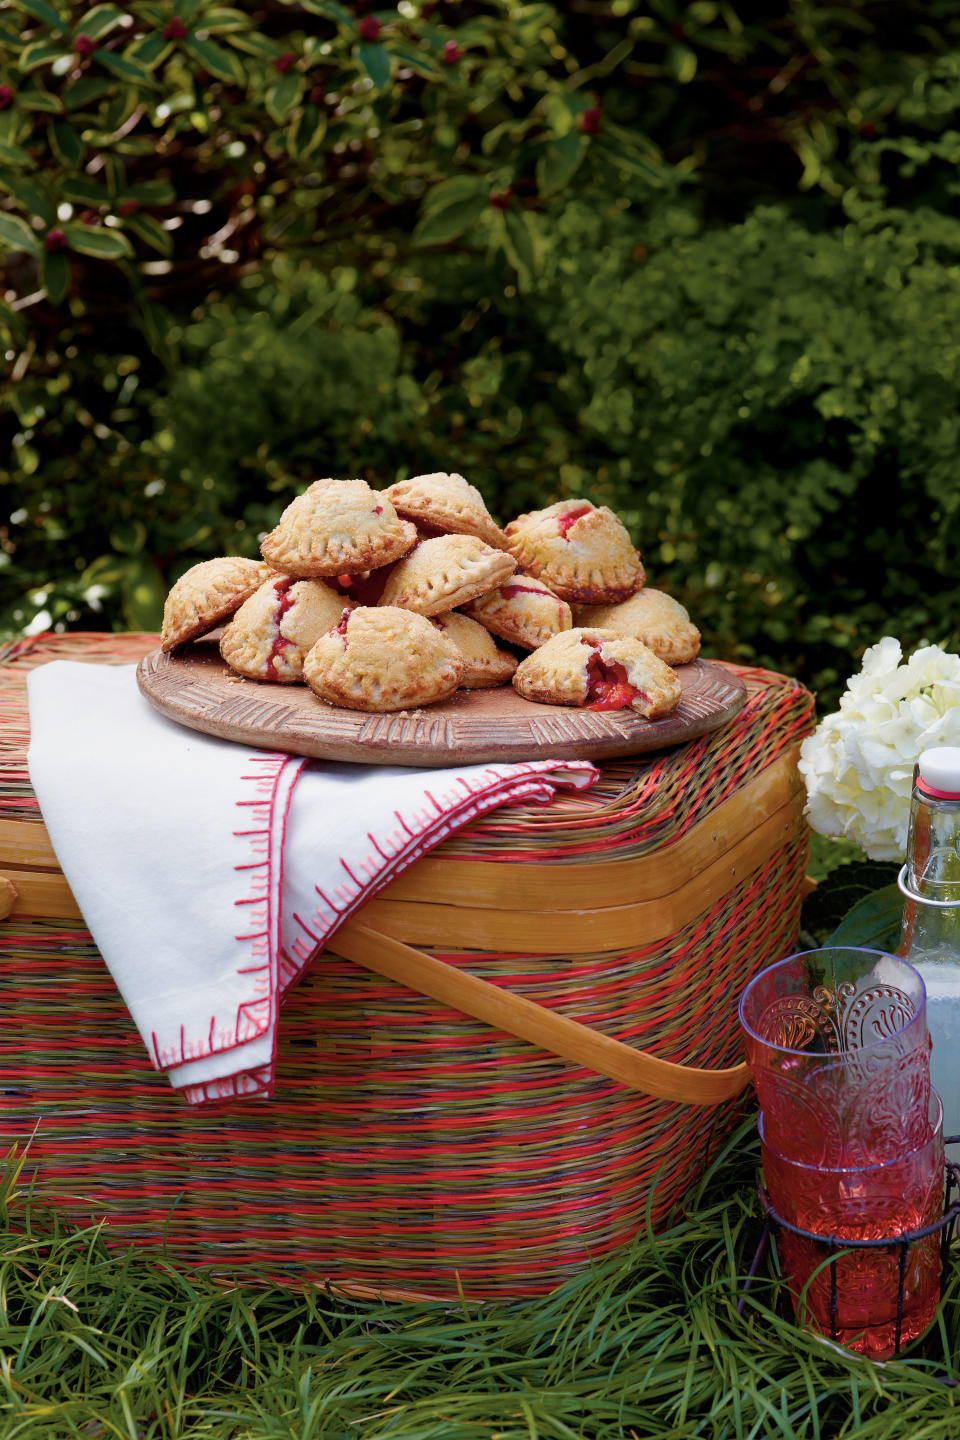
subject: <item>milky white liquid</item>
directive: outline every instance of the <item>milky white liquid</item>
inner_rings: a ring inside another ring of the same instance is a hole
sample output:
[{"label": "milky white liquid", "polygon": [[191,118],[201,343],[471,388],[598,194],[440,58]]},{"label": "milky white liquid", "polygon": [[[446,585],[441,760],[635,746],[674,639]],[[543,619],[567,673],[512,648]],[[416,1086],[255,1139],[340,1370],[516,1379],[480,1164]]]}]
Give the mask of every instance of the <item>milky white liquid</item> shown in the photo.
[{"label": "milky white liquid", "polygon": [[[935,959],[919,960],[911,955],[910,962],[920,972],[927,989],[926,1011],[928,1027],[933,1044],[931,1055],[931,1081],[941,1098],[944,1110],[943,1135],[960,1135],[960,962],[952,952],[946,962]],[[960,1161],[960,1144],[948,1147],[948,1157]]]}]

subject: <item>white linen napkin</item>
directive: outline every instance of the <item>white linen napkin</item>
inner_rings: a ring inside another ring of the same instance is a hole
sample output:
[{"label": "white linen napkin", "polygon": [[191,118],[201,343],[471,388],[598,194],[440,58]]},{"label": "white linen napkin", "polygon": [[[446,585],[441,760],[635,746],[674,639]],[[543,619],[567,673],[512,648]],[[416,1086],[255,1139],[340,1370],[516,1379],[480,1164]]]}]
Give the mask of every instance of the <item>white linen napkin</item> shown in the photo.
[{"label": "white linen napkin", "polygon": [[31,780],[61,868],[155,1065],[191,1103],[272,1092],[278,1009],[282,995],[346,917],[414,860],[473,818],[505,802],[550,800],[558,787],[586,788],[599,773],[590,762],[539,762],[433,769],[336,764],[258,750],[185,729],[157,713],[138,692],[134,665],[117,667],[58,661],[36,668],[28,678],[31,736],[28,760]]}]

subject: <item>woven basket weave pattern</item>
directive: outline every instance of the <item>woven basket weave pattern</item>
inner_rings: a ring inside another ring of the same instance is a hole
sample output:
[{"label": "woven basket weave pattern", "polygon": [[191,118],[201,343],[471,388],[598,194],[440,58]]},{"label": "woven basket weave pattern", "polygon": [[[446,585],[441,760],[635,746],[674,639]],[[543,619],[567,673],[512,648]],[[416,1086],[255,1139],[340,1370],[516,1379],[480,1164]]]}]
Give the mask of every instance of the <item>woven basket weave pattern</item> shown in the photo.
[{"label": "woven basket weave pattern", "polygon": [[[0,1015],[5,1136],[27,1141],[37,1190],[78,1221],[106,1213],[112,1241],[164,1246],[171,1258],[224,1273],[332,1281],[361,1288],[453,1298],[459,1282],[472,1299],[541,1294],[630,1238],[648,1219],[660,1225],[729,1130],[743,1101],[702,1108],[654,1100],[541,1051],[326,953],[288,998],[281,1015],[275,1100],[190,1111],[154,1071],[87,931],[60,921],[14,918],[0,932],[4,1002]],[[631,952],[603,950],[562,956],[433,949],[440,958],[667,1060],[715,1069],[741,1060],[735,1001],[747,977],[794,945],[806,853],[806,837],[795,829],[761,867],[668,938]],[[811,727],[812,699],[795,681],[747,670],[748,705],[724,732],[658,758],[604,765],[601,784],[587,797],[493,812],[432,854],[556,864],[561,897],[564,861],[604,861],[653,852],[677,839],[788,748]],[[0,659],[0,815],[37,818],[25,768],[24,672],[51,657],[129,662],[156,643],[149,637],[63,637],[25,642]]]}]

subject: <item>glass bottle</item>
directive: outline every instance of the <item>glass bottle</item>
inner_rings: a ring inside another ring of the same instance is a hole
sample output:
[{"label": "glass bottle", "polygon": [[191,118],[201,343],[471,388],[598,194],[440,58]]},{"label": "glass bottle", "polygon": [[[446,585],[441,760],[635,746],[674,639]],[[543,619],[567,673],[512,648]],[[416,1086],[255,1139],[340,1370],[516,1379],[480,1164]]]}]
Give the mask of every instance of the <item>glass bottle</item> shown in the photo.
[{"label": "glass bottle", "polygon": [[[919,970],[926,984],[928,1026],[933,1043],[930,1080],[944,1102],[944,1135],[960,1135],[960,747],[931,747],[922,752],[915,767],[906,860],[897,881],[905,899],[898,954]],[[954,1157],[960,1155],[960,1145],[950,1148]]]}]

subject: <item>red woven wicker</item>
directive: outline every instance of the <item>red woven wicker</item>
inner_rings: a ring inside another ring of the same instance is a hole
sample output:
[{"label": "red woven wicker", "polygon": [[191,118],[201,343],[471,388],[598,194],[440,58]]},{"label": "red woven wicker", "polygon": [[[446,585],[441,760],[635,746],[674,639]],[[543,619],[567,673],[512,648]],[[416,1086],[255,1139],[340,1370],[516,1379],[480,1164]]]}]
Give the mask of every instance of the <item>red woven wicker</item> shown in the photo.
[{"label": "red woven wicker", "polygon": [[[328,1281],[356,1290],[477,1299],[540,1294],[628,1240],[645,1223],[661,1224],[728,1132],[742,1102],[697,1107],[647,1097],[429,1000],[331,953],[320,957],[281,1014],[276,1098],[191,1111],[151,1069],[138,1036],[82,923],[14,913],[0,928],[4,1134],[26,1144],[36,1189],[78,1222],[105,1214],[112,1243],[134,1242],[220,1274]],[[408,937],[453,964],[667,1060],[714,1070],[741,1060],[735,1005],[745,979],[793,947],[807,847],[795,761],[797,742],[812,724],[812,698],[796,682],[764,671],[741,671],[750,692],[746,708],[723,732],[653,759],[605,764],[600,784],[586,795],[497,811],[446,842],[368,905],[432,934],[460,917],[445,941]],[[53,657],[127,663],[155,645],[153,637],[71,636],[21,641],[0,657],[0,867],[18,878],[10,837],[42,834],[26,771],[25,672]],[[541,915],[544,944],[509,947],[476,938],[510,933],[510,914],[523,910],[530,932]],[[604,896],[595,910],[583,900],[593,873]],[[634,877],[614,906],[607,892],[621,875]],[[422,902],[425,875],[435,904]]]}]

